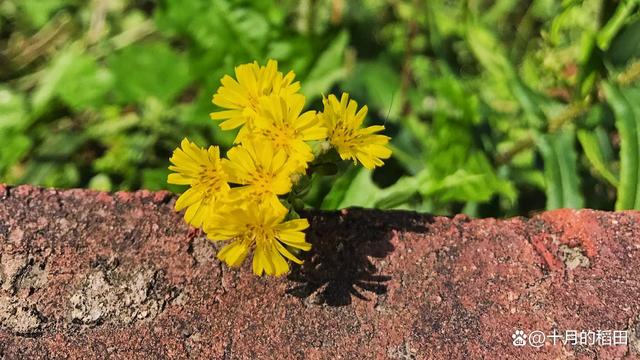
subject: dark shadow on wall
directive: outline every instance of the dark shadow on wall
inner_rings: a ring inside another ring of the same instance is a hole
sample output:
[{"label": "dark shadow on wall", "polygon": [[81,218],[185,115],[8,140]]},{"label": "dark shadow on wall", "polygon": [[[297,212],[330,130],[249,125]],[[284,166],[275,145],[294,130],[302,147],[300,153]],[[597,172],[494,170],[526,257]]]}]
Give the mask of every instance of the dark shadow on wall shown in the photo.
[{"label": "dark shadow on wall", "polygon": [[387,283],[392,277],[381,273],[369,258],[383,259],[395,249],[390,241],[392,237],[392,230],[415,232],[425,232],[426,225],[434,220],[432,216],[405,211],[381,211],[353,208],[340,212],[314,212],[300,215],[309,219],[311,227],[307,232],[307,239],[313,246],[310,252],[303,255],[304,262],[302,266],[294,268],[288,279],[300,284],[287,290],[289,294],[309,301],[315,304],[325,304],[331,306],[341,306],[350,305],[354,297],[364,300],[369,300],[367,293],[379,295],[385,294],[387,290]]}]

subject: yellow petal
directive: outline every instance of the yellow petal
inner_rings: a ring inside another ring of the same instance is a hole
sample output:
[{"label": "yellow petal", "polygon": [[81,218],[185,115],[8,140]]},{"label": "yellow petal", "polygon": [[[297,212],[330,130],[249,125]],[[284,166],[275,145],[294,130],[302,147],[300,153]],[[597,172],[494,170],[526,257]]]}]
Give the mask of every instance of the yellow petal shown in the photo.
[{"label": "yellow petal", "polygon": [[273,266],[273,275],[278,276],[280,276],[286,274],[289,270],[289,266],[285,259],[274,249],[272,252],[270,259],[271,259]]},{"label": "yellow petal", "polygon": [[190,188],[180,196],[176,202],[175,207],[175,211],[179,211],[201,200],[203,195],[200,191],[198,191],[193,188]]},{"label": "yellow petal", "polygon": [[227,111],[223,111],[213,112],[209,114],[211,119],[214,120],[220,120],[232,118],[237,117],[242,115],[242,111],[240,110],[225,110]]},{"label": "yellow petal", "polygon": [[168,175],[167,181],[169,184],[186,185],[191,185],[193,181],[193,179],[192,178],[188,178],[178,173],[173,173]]},{"label": "yellow petal", "polygon": [[200,201],[188,207],[185,213],[184,218],[186,222],[195,227],[201,227],[203,223],[205,218],[206,210],[207,205],[202,201]]},{"label": "yellow petal", "polygon": [[253,257],[252,267],[254,274],[260,276],[267,270],[267,273],[269,273],[267,269],[266,269],[267,264],[266,263],[266,259],[261,248],[259,247],[255,249],[255,251]]},{"label": "yellow petal", "polygon": [[246,257],[249,251],[248,247],[244,243],[240,241],[235,241],[227,245],[222,248],[217,255],[217,258],[225,262],[232,267],[236,267],[240,266]]},{"label": "yellow petal", "polygon": [[278,251],[284,256],[290,260],[295,262],[302,265],[303,261],[299,259],[292,254],[283,246],[278,242],[276,242],[275,245]]}]

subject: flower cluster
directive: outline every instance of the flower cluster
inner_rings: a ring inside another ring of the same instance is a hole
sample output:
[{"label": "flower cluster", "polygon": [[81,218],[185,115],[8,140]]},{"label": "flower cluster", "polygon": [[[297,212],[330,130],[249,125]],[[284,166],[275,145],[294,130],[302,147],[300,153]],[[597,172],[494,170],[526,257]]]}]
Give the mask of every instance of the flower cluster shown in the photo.
[{"label": "flower cluster", "polygon": [[222,130],[238,130],[233,146],[222,158],[219,146],[200,147],[186,139],[173,152],[168,180],[170,184],[188,185],[189,189],[180,196],[175,205],[177,212],[185,209],[184,220],[191,225],[203,229],[209,239],[229,241],[216,256],[230,266],[239,266],[252,250],[254,274],[282,275],[289,271],[287,259],[300,264],[299,251],[309,251],[312,245],[305,241],[304,230],[310,226],[307,220],[298,218],[293,203],[297,200],[291,191],[314,171],[314,161],[334,149],[341,159],[360,163],[368,169],[383,165],[383,159],[390,158],[391,150],[386,146],[390,138],[377,133],[385,128],[381,126],[362,127],[367,111],[367,106],[358,109],[358,104],[345,93],[339,99],[334,95],[323,98],[324,110],[319,113],[315,111],[304,111],[306,97],[299,93],[300,83],[294,82],[295,74],[291,71],[285,75],[278,70],[276,61],[270,59],[264,67],[255,62],[235,67],[235,78],[225,74],[211,102],[222,109],[210,114],[211,119],[221,121],[219,125]]}]

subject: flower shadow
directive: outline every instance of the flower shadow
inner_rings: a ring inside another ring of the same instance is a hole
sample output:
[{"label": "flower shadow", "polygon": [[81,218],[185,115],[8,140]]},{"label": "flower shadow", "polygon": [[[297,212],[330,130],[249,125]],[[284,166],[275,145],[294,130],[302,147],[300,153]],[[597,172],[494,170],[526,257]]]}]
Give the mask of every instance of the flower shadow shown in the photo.
[{"label": "flower shadow", "polygon": [[414,232],[424,232],[426,222],[431,222],[431,216],[405,211],[381,211],[352,208],[338,212],[329,212],[315,211],[303,214],[312,224],[307,233],[307,240],[313,245],[312,250],[303,256],[305,261],[302,266],[294,268],[288,278],[299,284],[287,290],[288,294],[301,298],[313,304],[324,304],[330,306],[345,306],[351,304],[353,297],[367,301],[371,294],[382,295],[387,292],[387,283],[392,277],[381,273],[371,259],[383,259],[393,251],[394,247],[391,242],[394,230]]}]

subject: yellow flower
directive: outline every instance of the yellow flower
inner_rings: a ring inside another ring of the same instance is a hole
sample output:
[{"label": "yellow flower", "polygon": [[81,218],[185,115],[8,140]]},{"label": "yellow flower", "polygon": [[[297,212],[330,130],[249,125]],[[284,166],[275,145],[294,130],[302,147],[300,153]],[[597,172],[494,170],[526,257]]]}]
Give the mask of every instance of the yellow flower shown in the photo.
[{"label": "yellow flower", "polygon": [[391,155],[391,150],[385,146],[389,140],[388,136],[376,134],[374,133],[384,130],[384,126],[378,125],[364,128],[360,128],[367,113],[367,105],[363,106],[356,114],[357,102],[349,99],[348,93],[343,93],[339,102],[335,95],[323,98],[324,110],[318,116],[329,130],[328,139],[343,160],[351,159],[355,162],[360,161],[365,168],[370,169],[385,164],[381,159],[388,159]]},{"label": "yellow flower", "polygon": [[296,164],[284,151],[275,149],[271,143],[266,141],[258,140],[254,141],[246,141],[241,145],[231,148],[227,153],[228,160],[223,158],[222,163],[223,168],[229,177],[229,182],[245,186],[232,189],[234,196],[259,202],[266,202],[278,208],[284,208],[277,196],[290,192],[292,187],[291,176],[295,169]]},{"label": "yellow flower", "polygon": [[315,111],[309,111],[302,113],[305,101],[305,97],[299,93],[285,98],[274,95],[261,98],[259,111],[254,121],[254,127],[251,134],[247,134],[247,138],[259,139],[271,142],[275,149],[283,151],[296,161],[300,170],[306,169],[307,163],[313,160],[314,156],[311,147],[305,141],[320,140],[326,138],[327,130],[318,120]]},{"label": "yellow flower", "polygon": [[259,103],[259,99],[263,96],[273,94],[286,96],[296,93],[300,87],[299,82],[293,82],[295,74],[291,71],[285,75],[277,71],[277,61],[269,60],[266,66],[259,66],[257,62],[240,65],[235,68],[236,80],[226,74],[221,80],[222,86],[218,88],[217,92],[213,97],[212,102],[216,105],[227,110],[212,112],[209,117],[214,120],[224,120],[219,127],[224,130],[230,130],[239,127],[252,120],[256,115]]},{"label": "yellow flower", "polygon": [[252,248],[254,249],[253,262],[253,272],[257,275],[265,274],[278,276],[289,272],[289,266],[285,259],[286,258],[299,264],[303,263],[283,245],[307,251],[311,249],[311,245],[305,241],[304,229],[308,228],[309,224],[306,219],[297,219],[283,222],[287,211],[274,208],[265,204],[247,204],[247,206],[231,209],[227,215],[217,214],[212,217],[205,230],[209,239],[214,240],[232,240],[220,250],[217,257],[232,267],[240,266]]},{"label": "yellow flower", "polygon": [[227,182],[227,174],[222,170],[219,147],[211,146],[207,149],[201,148],[185,138],[181,143],[181,148],[176,148],[170,160],[173,165],[168,168],[176,172],[169,175],[167,180],[169,184],[190,185],[190,188],[179,197],[175,205],[176,212],[187,208],[184,217],[186,222],[194,226],[198,227],[220,207],[229,191],[230,187]]}]

